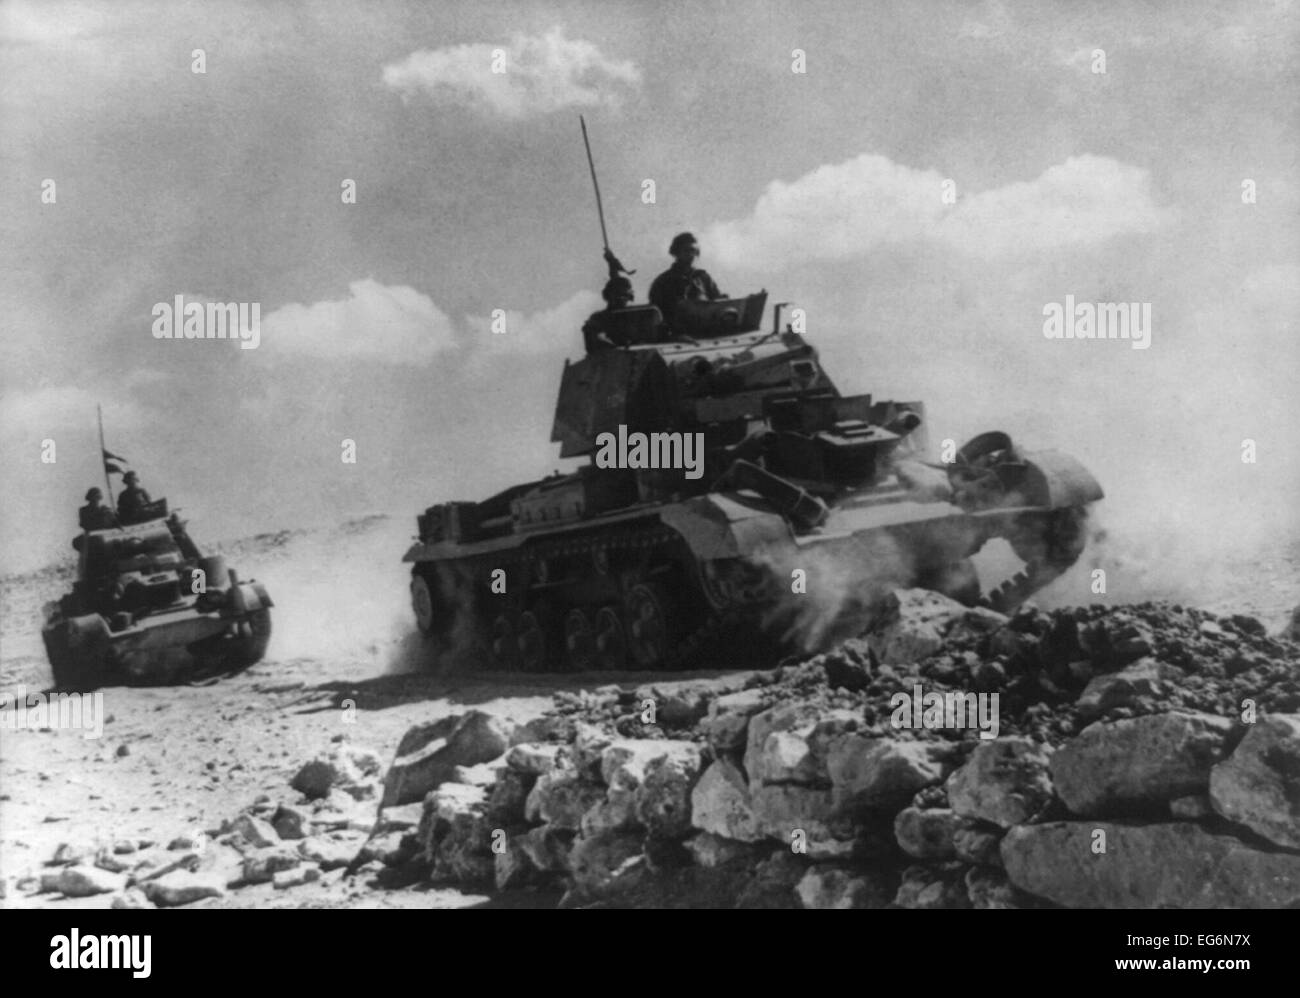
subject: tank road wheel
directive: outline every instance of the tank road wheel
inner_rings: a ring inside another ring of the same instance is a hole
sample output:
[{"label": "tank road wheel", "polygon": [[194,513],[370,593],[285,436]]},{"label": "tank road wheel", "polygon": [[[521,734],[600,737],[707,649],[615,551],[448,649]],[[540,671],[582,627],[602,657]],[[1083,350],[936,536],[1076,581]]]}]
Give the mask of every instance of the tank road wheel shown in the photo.
[{"label": "tank road wheel", "polygon": [[573,609],[565,616],[564,629],[566,664],[570,671],[583,672],[592,670],[596,663],[596,635],[589,617],[582,609]]},{"label": "tank road wheel", "polygon": [[548,640],[539,617],[534,611],[525,611],[520,617],[517,638],[520,666],[524,672],[544,672],[548,664]]},{"label": "tank road wheel", "polygon": [[674,636],[671,597],[659,583],[642,583],[633,587],[627,598],[628,613],[627,643],[632,659],[641,668],[661,668],[666,665],[672,651]]},{"label": "tank road wheel", "polygon": [[493,620],[491,648],[493,668],[500,670],[512,671],[519,668],[519,648],[516,636],[516,630],[508,616],[503,613]]},{"label": "tank road wheel", "polygon": [[608,671],[616,671],[625,669],[627,664],[627,651],[625,630],[617,610],[612,607],[603,607],[597,614],[595,621],[595,664],[598,669]]}]

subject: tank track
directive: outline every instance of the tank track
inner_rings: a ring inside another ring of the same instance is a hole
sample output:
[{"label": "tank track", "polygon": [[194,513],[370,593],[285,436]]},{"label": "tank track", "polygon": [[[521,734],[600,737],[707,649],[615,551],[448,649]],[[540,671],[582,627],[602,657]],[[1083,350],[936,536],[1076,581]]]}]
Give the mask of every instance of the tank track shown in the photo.
[{"label": "tank track", "polygon": [[[449,564],[475,581],[474,629],[482,640],[475,649],[476,663],[486,656],[492,668],[525,671],[578,671],[562,628],[563,617],[576,608],[590,615],[609,608],[618,614],[626,650],[622,665],[589,665],[581,670],[629,669],[675,671],[716,664],[740,651],[735,638],[743,633],[748,641],[759,633],[763,607],[752,603],[719,607],[709,603],[683,539],[672,529],[657,522],[563,538],[545,537],[506,552],[477,555],[447,563],[428,562],[415,565],[413,574],[432,582],[439,564]],[[975,604],[1006,614],[1067,570],[1077,560],[1082,548],[1082,512],[1063,509],[1018,547],[1030,555],[1021,571],[979,596]],[[637,587],[651,585],[674,602],[663,613],[667,635],[657,656],[636,656],[630,650],[629,599]],[[544,656],[534,649],[530,661],[520,646],[518,658],[507,645],[504,654],[494,641],[520,641],[523,615],[532,613],[543,633]],[[505,569],[509,596],[487,595],[487,580],[495,569]],[[494,622],[508,617],[509,633],[494,633]],[[548,593],[568,593],[551,601]],[[604,585],[604,595],[592,595]]]}]

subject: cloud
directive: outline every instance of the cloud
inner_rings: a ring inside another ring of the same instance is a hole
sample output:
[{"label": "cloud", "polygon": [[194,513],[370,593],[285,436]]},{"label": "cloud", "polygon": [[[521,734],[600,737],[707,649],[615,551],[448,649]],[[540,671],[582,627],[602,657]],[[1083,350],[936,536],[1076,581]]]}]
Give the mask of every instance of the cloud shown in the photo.
[{"label": "cloud", "polygon": [[1148,171],[1104,157],[1085,155],[1048,168],[1036,179],[964,196],[958,185],[956,205],[942,203],[944,176],[934,171],[915,170],[878,155],[865,154],[844,163],[822,166],[791,183],[771,182],[747,218],[715,224],[707,232],[708,251],[724,264],[759,269],[798,259],[838,260],[860,256],[879,246],[921,241],[941,244],[977,257],[1004,257],[1095,245],[1120,234],[1150,232],[1163,223],[1163,214],[1153,202]]},{"label": "cloud", "polygon": [[591,290],[582,290],[552,308],[526,314],[518,311],[503,310],[504,333],[494,333],[492,316],[467,316],[464,321],[471,335],[472,348],[484,355],[523,354],[541,354],[567,351],[572,353],[575,345],[580,345],[581,326],[590,314],[603,306],[601,297]]},{"label": "cloud", "polygon": [[448,316],[428,297],[407,286],[385,286],[370,278],[351,282],[349,297],[339,301],[322,301],[309,305],[290,303],[261,318],[261,341],[264,348],[291,353],[307,354],[324,359],[367,359],[396,364],[429,361],[440,352],[455,346],[454,332]]},{"label": "cloud", "polygon": [[[540,36],[516,35],[507,47],[480,42],[414,52],[403,61],[383,67],[384,84],[399,93],[404,101],[422,94],[437,102],[462,105],[510,119],[552,112],[571,106],[616,105],[623,89],[635,88],[640,82],[640,72],[632,62],[608,59],[592,42],[567,39],[559,26]],[[505,54],[501,72],[492,72],[498,50]]]},{"label": "cloud", "polygon": [[145,424],[144,416],[139,406],[130,400],[113,398],[102,392],[92,392],[77,386],[52,386],[21,392],[8,392],[0,402],[0,422],[6,441],[30,438],[31,441],[60,434],[83,431],[93,439],[96,431],[96,404],[103,404],[105,425],[117,431],[136,430]]}]

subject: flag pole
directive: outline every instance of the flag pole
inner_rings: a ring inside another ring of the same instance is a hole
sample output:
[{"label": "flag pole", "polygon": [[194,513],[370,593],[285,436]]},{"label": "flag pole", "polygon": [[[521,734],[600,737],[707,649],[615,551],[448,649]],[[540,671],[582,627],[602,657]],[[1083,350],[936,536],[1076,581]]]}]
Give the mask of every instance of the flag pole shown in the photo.
[{"label": "flag pole", "polygon": [[105,446],[102,415],[102,406],[97,403],[97,410],[99,434],[99,438],[101,453],[101,462],[104,467],[104,472],[109,501],[109,508],[113,507],[115,502],[111,482],[111,477],[108,470],[105,455]]}]

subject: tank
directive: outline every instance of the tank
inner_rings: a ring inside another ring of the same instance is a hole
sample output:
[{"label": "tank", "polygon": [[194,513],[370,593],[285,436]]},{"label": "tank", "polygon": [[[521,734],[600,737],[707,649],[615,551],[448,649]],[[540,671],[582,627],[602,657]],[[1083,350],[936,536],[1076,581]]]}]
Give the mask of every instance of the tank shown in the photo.
[{"label": "tank", "polygon": [[191,681],[245,669],[263,657],[271,634],[271,597],[257,581],[242,582],[221,556],[203,556],[187,533],[185,522],[161,499],[149,504],[131,524],[84,532],[72,541],[79,554],[77,577],[70,592],[46,606],[42,634],[57,688],[83,690],[114,684],[164,684]]},{"label": "tank", "polygon": [[[656,308],[642,305],[598,314],[607,336],[562,372],[552,434],[562,457],[587,460],[578,470],[515,486],[481,501],[446,501],[417,516],[418,537],[403,558],[412,565],[411,592],[416,624],[436,655],[464,651],[496,668],[525,670],[674,669],[818,648],[853,633],[892,588],[920,586],[965,602],[1007,612],[1075,563],[1084,548],[1087,507],[1104,495],[1090,472],[1058,451],[1022,452],[1004,432],[981,433],[942,462],[928,461],[924,405],[840,393],[786,303],[774,308],[771,329],[761,329],[767,294],[683,305],[669,335]],[[1004,539],[1024,566],[1010,578],[982,588],[971,557],[996,538]]]}]

